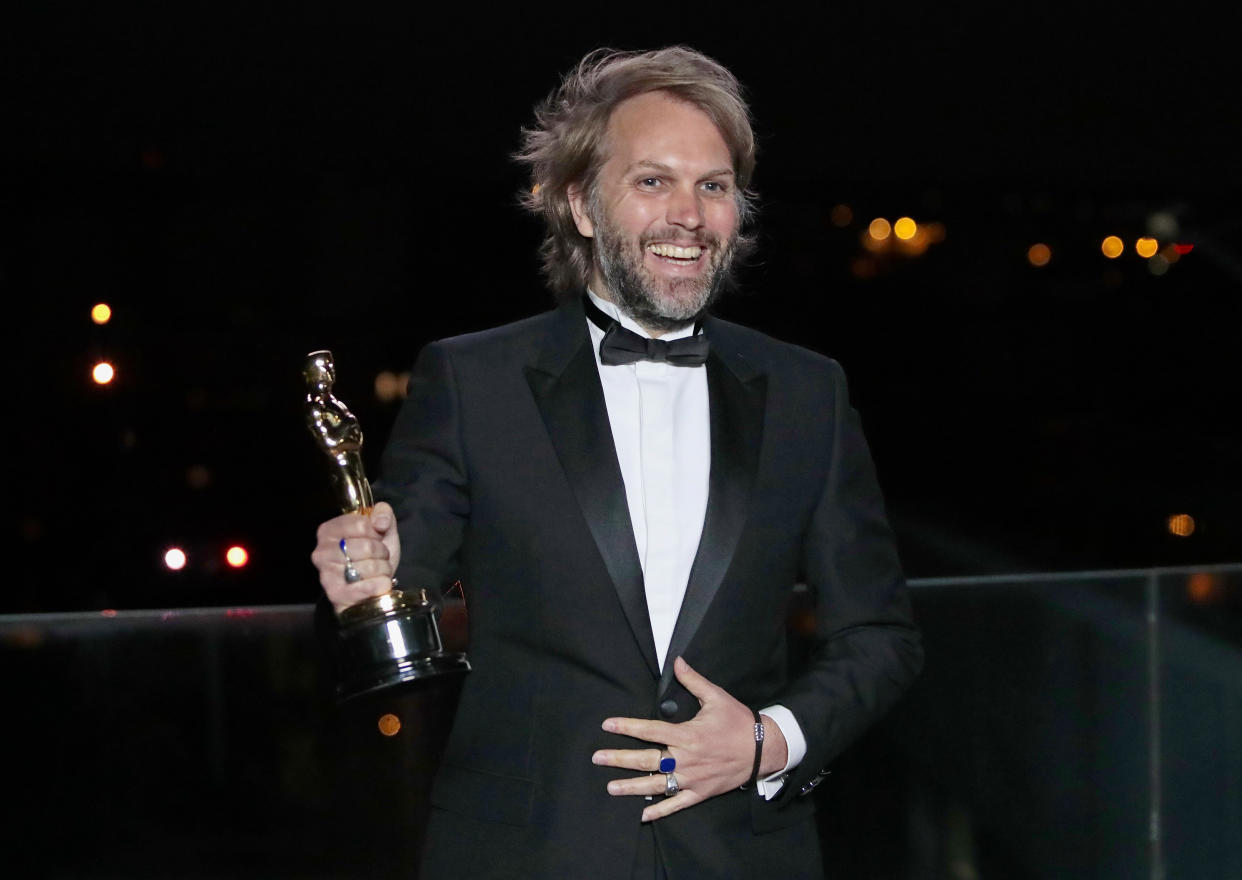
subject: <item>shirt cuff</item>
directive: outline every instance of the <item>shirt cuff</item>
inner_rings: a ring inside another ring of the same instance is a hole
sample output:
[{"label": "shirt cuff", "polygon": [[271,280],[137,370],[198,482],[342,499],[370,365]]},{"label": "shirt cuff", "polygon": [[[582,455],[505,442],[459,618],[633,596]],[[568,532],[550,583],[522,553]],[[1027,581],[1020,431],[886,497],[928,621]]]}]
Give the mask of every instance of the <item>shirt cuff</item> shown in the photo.
[{"label": "shirt cuff", "polygon": [[806,754],[806,741],[800,726],[789,709],[781,705],[773,705],[760,710],[760,715],[765,715],[778,726],[786,741],[788,758],[785,767],[757,782],[756,791],[767,800],[774,798],[781,790],[784,784],[786,774],[800,763]]}]

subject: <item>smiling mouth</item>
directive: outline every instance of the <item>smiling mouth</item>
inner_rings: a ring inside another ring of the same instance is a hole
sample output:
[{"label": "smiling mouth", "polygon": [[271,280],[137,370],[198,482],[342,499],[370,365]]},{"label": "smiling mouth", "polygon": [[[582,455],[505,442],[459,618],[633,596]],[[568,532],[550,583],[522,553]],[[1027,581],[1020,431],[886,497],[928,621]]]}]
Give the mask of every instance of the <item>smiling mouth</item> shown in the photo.
[{"label": "smiling mouth", "polygon": [[666,243],[653,243],[646,246],[646,251],[671,263],[681,265],[690,265],[698,261],[703,252],[703,247],[698,245],[682,246]]}]

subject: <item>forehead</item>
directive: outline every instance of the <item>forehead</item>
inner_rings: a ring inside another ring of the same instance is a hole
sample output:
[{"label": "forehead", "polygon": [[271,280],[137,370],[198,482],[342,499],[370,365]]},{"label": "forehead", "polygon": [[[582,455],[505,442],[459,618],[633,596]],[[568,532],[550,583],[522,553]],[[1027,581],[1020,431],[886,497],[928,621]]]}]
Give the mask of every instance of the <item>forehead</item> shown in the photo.
[{"label": "forehead", "polygon": [[608,153],[606,164],[627,166],[644,161],[669,164],[710,166],[713,170],[732,168],[732,155],[718,128],[707,114],[694,105],[658,90],[629,98],[617,106],[609,120],[607,142]]}]

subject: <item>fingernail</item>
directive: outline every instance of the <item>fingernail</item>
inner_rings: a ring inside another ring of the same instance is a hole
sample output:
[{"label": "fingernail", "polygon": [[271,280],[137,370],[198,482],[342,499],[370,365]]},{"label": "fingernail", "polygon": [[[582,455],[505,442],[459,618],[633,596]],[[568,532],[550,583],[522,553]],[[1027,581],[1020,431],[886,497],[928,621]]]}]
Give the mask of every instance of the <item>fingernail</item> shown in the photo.
[{"label": "fingernail", "polygon": [[616,720],[610,719],[606,719],[602,725],[602,729],[609,732],[615,732],[617,728]]},{"label": "fingernail", "polygon": [[607,786],[608,793],[613,795],[618,794],[618,783],[610,782]]},{"label": "fingernail", "polygon": [[604,761],[604,754],[601,752],[597,752],[592,755],[592,763],[597,764],[602,764]]},{"label": "fingernail", "polygon": [[647,810],[642,813],[641,821],[644,823],[651,821],[651,818]]}]

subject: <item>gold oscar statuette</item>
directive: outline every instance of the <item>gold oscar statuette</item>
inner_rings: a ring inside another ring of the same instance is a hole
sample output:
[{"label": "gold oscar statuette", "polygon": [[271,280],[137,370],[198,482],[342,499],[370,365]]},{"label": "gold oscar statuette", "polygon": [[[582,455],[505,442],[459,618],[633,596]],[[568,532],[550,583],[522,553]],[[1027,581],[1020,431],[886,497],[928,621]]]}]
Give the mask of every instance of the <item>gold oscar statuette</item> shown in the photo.
[{"label": "gold oscar statuette", "polygon": [[[469,672],[470,666],[465,654],[445,652],[437,623],[438,610],[425,589],[399,589],[394,578],[393,589],[344,609],[338,614],[339,630],[338,658],[340,673],[337,694],[342,701],[410,682],[419,682]],[[332,392],[335,379],[334,359],[330,350],[308,353],[302,370],[307,389],[305,407],[307,425],[317,444],[331,460],[333,479],[342,512],[369,516],[373,507],[372,492],[361,461],[363,437],[358,420]],[[348,562],[342,554],[342,568]]]}]

